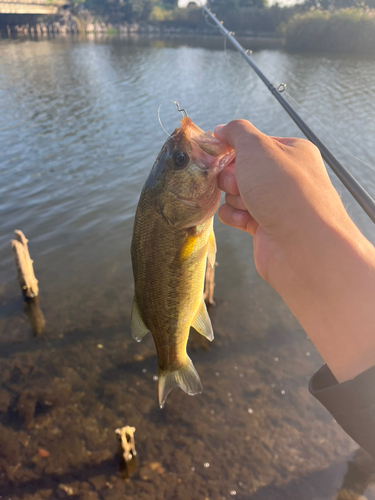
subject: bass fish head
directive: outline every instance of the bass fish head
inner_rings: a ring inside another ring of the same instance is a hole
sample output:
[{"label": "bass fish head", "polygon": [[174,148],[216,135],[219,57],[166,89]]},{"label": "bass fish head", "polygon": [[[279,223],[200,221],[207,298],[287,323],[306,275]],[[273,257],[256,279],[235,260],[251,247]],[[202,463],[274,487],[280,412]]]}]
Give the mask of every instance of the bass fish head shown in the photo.
[{"label": "bass fish head", "polygon": [[173,226],[179,229],[183,229],[202,224],[210,219],[215,213],[220,203],[221,193],[218,187],[217,177],[220,171],[234,159],[234,150],[228,145],[221,142],[212,136],[210,132],[205,132],[195,125],[189,117],[183,117],[180,126],[165,143],[146,182],[145,189],[152,191],[154,203],[158,212]]}]

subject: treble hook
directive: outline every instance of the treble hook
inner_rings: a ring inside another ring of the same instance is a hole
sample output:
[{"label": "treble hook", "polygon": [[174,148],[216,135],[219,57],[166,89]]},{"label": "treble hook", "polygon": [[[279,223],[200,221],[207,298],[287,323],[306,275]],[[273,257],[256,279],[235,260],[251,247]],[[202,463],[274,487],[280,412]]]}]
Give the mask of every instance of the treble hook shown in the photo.
[{"label": "treble hook", "polygon": [[176,105],[178,111],[184,114],[185,117],[188,117],[188,114],[185,109],[180,109],[179,103],[176,101],[174,101]]}]

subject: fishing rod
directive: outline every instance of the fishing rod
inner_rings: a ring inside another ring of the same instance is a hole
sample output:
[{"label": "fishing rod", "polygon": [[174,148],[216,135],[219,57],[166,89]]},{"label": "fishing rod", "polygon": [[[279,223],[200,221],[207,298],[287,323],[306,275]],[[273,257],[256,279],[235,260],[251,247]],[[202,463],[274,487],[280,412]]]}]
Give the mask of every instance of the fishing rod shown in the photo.
[{"label": "fishing rod", "polygon": [[235,38],[216,17],[206,6],[202,5],[203,11],[212,19],[223,34],[230,40],[233,45],[257,74],[272,94],[279,102],[304,134],[311,142],[317,146],[326,162],[362,208],[375,224],[375,201],[371,196],[348,171],[302,119],[288,102],[281,95],[282,88],[286,86],[282,84],[278,86],[279,90],[271,83],[255,64],[249,56],[249,54]]}]

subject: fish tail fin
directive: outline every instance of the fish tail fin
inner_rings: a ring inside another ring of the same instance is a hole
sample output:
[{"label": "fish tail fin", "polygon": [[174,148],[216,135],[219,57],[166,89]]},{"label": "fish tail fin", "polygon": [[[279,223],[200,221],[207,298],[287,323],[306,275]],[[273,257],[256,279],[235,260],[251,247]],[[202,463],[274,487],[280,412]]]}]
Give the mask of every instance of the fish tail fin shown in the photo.
[{"label": "fish tail fin", "polygon": [[189,395],[194,395],[202,392],[203,388],[198,374],[190,358],[187,356],[186,364],[174,371],[164,371],[159,368],[158,389],[158,395],[160,408],[163,408],[166,399],[168,395],[174,387],[178,386]]}]

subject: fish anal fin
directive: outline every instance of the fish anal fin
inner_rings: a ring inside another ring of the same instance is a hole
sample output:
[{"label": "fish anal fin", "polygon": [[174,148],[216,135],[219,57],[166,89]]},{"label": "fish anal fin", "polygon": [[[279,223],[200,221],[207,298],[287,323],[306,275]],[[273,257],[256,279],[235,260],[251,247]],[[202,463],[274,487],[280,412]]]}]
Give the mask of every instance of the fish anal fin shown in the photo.
[{"label": "fish anal fin", "polygon": [[210,318],[208,314],[206,306],[203,298],[200,307],[196,315],[192,324],[193,328],[199,332],[200,334],[204,336],[210,341],[214,340],[214,335]]},{"label": "fish anal fin", "polygon": [[158,396],[160,408],[163,408],[167,397],[173,388],[177,386],[181,388],[185,392],[190,395],[200,394],[203,390],[202,385],[198,374],[190,358],[187,356],[186,364],[174,371],[165,371],[159,368],[158,389]]},{"label": "fish anal fin", "polygon": [[215,236],[213,228],[210,234],[208,240],[207,257],[209,262],[212,268],[215,264],[216,254],[217,249],[216,245],[216,241]]},{"label": "fish anal fin", "polygon": [[149,331],[149,330],[144,323],[141,317],[138,305],[135,298],[134,298],[131,316],[131,332],[132,336],[136,341],[140,342],[143,338]]}]

